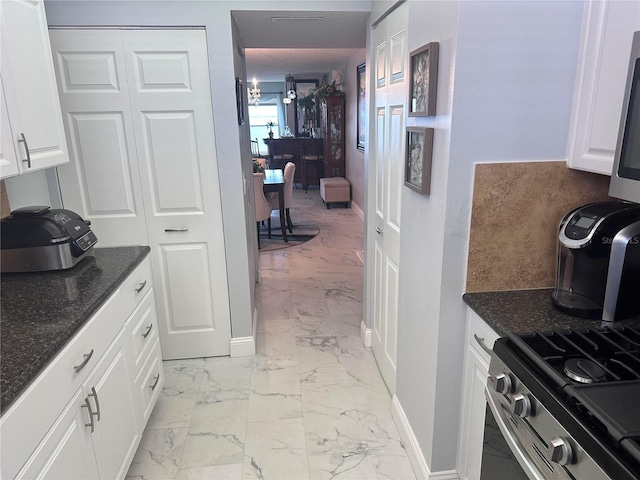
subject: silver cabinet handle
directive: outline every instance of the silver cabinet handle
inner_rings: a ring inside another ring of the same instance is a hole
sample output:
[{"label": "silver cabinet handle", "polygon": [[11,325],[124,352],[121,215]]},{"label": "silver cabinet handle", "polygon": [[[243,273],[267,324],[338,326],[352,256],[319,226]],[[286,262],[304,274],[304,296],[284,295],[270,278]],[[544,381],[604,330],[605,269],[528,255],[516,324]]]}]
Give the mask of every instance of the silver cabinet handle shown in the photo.
[{"label": "silver cabinet handle", "polygon": [[85,397],[85,404],[81,406],[84,408],[88,408],[89,414],[90,423],[85,423],[85,426],[90,427],[91,427],[91,433],[95,432],[94,431],[94,423],[93,416],[94,414],[92,410],[89,402],[88,397]]},{"label": "silver cabinet handle", "polygon": [[161,374],[157,374],[154,378],[155,381],[153,385],[151,386],[150,387],[152,391],[155,389],[159,381],[160,375]]},{"label": "silver cabinet handle", "polygon": [[91,358],[93,354],[94,350],[92,348],[91,350],[88,354],[84,354],[84,360],[79,365],[75,365],[74,368],[75,373],[77,373],[81,371],[87,364]]},{"label": "silver cabinet handle", "polygon": [[165,228],[165,232],[187,232],[189,229],[186,227],[182,227],[178,228]]},{"label": "silver cabinet handle", "polygon": [[478,337],[478,335],[474,333],[474,337],[477,342],[482,348],[482,349],[490,355],[492,355],[492,349],[488,348],[484,343],[484,338],[480,337]]},{"label": "silver cabinet handle", "polygon": [[141,292],[144,288],[146,285],[147,282],[146,279],[143,283],[142,281],[136,289],[135,287],[135,292],[136,294]]},{"label": "silver cabinet handle", "polygon": [[376,231],[377,234],[381,235],[382,233],[382,229],[380,227],[376,227],[375,231]]},{"label": "silver cabinet handle", "polygon": [[97,416],[97,421],[100,421],[100,407],[98,398],[97,393],[94,386],[93,388],[92,386],[92,393],[89,394],[87,398],[87,403],[88,401],[88,397],[93,397],[96,405],[96,411],[95,415]]},{"label": "silver cabinet handle", "polygon": [[27,162],[28,169],[29,168],[31,168],[31,162],[30,153],[26,139],[25,135],[21,131],[20,136],[21,138],[17,141],[24,144],[26,153],[26,159],[21,161]]},{"label": "silver cabinet handle", "polygon": [[147,328],[145,332],[142,334],[143,338],[146,338],[150,333],[152,329],[153,325],[154,324],[150,324]]}]

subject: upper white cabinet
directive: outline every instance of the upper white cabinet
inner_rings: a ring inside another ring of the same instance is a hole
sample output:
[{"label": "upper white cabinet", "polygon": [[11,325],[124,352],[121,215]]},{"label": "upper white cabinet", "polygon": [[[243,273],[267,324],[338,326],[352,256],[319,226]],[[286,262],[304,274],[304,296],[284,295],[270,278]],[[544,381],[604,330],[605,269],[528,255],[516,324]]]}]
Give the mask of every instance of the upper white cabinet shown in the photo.
[{"label": "upper white cabinet", "polygon": [[2,145],[0,149],[0,174],[2,178],[63,164],[69,161],[50,47],[43,0],[2,0],[0,4],[1,58],[0,76],[3,91],[0,95],[0,114],[2,118]]},{"label": "upper white cabinet", "polygon": [[611,175],[621,112],[633,32],[640,30],[640,3],[636,0],[602,0],[585,2],[585,9],[574,99],[571,130],[568,147],[568,164],[570,168]]}]

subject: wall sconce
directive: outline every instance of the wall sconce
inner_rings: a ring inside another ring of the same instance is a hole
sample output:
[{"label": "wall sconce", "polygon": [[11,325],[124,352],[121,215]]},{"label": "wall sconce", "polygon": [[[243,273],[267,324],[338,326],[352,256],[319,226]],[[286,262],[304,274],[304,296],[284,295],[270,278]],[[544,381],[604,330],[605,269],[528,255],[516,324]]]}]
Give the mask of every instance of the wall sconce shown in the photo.
[{"label": "wall sconce", "polygon": [[252,105],[257,106],[259,105],[260,95],[260,90],[257,86],[257,82],[254,76],[253,81],[253,88],[248,88],[249,104]]},{"label": "wall sconce", "polygon": [[289,74],[285,79],[285,85],[286,95],[283,99],[283,103],[287,105],[291,103],[296,97],[295,84],[295,79]]}]

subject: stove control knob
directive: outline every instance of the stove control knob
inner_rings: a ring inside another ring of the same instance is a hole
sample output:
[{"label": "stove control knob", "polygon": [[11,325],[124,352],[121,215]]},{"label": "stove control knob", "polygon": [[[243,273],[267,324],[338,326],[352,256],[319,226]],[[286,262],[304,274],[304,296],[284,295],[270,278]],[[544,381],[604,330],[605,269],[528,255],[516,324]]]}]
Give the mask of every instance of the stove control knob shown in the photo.
[{"label": "stove control knob", "polygon": [[531,415],[531,402],[528,396],[524,394],[519,393],[514,395],[511,399],[511,410],[513,414],[523,418],[527,417]]},{"label": "stove control knob", "polygon": [[573,455],[571,447],[569,443],[565,440],[559,437],[554,437],[550,442],[547,451],[547,458],[549,461],[557,463],[561,465],[566,465],[571,463]]},{"label": "stove control knob", "polygon": [[493,386],[494,390],[501,394],[507,394],[512,392],[512,383],[511,379],[509,375],[504,373],[501,373],[494,376],[490,376],[490,380]]}]

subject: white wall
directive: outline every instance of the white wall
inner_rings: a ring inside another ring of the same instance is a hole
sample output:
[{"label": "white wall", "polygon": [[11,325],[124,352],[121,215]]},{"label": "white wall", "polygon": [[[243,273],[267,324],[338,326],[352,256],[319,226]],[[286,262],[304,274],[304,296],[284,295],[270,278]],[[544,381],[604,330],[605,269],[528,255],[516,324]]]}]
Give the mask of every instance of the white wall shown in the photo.
[{"label": "white wall", "polygon": [[410,0],[409,51],[432,41],[440,42],[437,117],[407,119],[407,124],[435,127],[431,194],[424,198],[405,188],[402,199],[401,279],[398,342],[397,396],[409,421],[431,471],[445,471],[455,468],[462,362],[464,352],[465,306],[462,299],[465,284],[474,162],[486,162],[565,159],[583,5],[583,1],[493,1],[425,2]]}]

